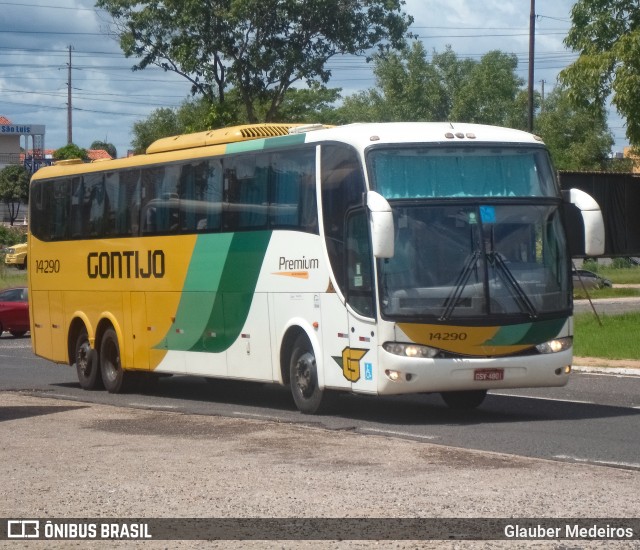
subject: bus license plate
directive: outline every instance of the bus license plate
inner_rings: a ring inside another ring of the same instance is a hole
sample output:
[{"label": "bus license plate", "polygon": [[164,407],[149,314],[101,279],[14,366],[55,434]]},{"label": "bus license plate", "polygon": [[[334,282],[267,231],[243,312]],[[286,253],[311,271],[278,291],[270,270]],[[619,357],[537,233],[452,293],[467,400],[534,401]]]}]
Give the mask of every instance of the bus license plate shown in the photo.
[{"label": "bus license plate", "polygon": [[504,378],[504,369],[497,368],[493,369],[474,369],[474,381],[502,381]]}]

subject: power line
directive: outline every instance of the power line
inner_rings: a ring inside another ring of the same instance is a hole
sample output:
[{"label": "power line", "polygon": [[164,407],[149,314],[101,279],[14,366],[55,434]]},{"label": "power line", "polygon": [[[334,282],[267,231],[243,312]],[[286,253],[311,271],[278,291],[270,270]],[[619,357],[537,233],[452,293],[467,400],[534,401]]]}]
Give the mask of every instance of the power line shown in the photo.
[{"label": "power line", "polygon": [[33,4],[29,4],[13,2],[0,2],[0,5],[17,6],[22,8],[27,7],[31,7],[40,9],[44,8],[49,9],[57,9],[77,11],[93,11],[91,12],[99,11],[95,8],[69,7],[63,6],[45,5]]}]

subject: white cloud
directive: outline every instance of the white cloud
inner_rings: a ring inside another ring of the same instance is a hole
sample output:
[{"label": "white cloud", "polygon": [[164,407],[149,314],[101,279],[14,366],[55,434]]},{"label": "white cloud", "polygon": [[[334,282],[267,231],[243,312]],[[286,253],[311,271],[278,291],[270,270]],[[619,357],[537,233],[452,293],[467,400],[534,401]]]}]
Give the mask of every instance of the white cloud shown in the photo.
[{"label": "white cloud", "polygon": [[147,117],[156,108],[178,106],[189,94],[190,85],[176,75],[156,69],[132,72],[133,60],[125,58],[113,37],[106,34],[108,16],[95,10],[90,0],[69,0],[58,2],[51,0],[30,0],[29,5],[0,1],[3,16],[0,22],[0,54],[5,61],[0,72],[0,113],[16,123],[44,124],[46,128],[45,148],[57,148],[67,143],[67,113],[69,48],[71,44],[71,73],[73,141],[84,148],[96,140],[104,140],[114,144],[121,156],[130,148],[132,123]]},{"label": "white cloud", "polygon": [[[0,64],[0,113],[15,122],[46,125],[46,147],[55,149],[67,143],[67,78],[68,46],[72,44],[73,142],[86,148],[95,140],[105,140],[114,144],[121,156],[130,148],[132,123],[147,117],[156,108],[177,106],[189,96],[190,84],[179,76],[156,69],[132,72],[133,60],[124,58],[114,38],[106,34],[109,16],[94,9],[92,0],[28,0],[24,3],[0,0]],[[413,31],[420,36],[428,51],[442,51],[448,43],[458,55],[478,57],[491,50],[497,49],[518,55],[520,77],[527,79],[530,2],[524,0],[407,0],[404,10],[415,18]],[[562,41],[570,25],[571,0],[536,0],[536,87],[540,89],[540,81],[545,79],[547,92],[553,87],[558,72],[575,57],[564,48]],[[333,72],[332,86],[342,87],[346,94],[374,86],[371,68],[362,58],[343,58],[330,61]],[[614,117],[611,122],[619,144],[626,142],[620,120]]]}]

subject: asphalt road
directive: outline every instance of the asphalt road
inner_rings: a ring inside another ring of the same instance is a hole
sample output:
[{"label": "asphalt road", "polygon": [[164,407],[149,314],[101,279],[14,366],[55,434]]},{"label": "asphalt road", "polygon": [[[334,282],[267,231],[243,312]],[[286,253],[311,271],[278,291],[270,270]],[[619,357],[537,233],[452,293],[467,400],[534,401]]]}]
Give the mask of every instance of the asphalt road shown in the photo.
[{"label": "asphalt road", "polygon": [[602,298],[590,301],[586,299],[574,300],[574,313],[590,313],[595,309],[598,314],[617,315],[629,312],[640,310],[640,298],[636,297],[623,297],[619,298]]},{"label": "asphalt road", "polygon": [[73,368],[53,364],[33,356],[29,338],[14,339],[5,334],[0,340],[0,391],[19,391],[38,396],[127,407],[239,419],[251,419],[314,426],[331,431],[345,431],[418,441],[461,448],[504,453],[520,456],[608,466],[640,471],[640,376],[575,373],[567,387],[510,391],[491,393],[479,410],[468,412],[452,411],[445,406],[438,395],[425,395],[377,398],[347,395],[340,396],[330,416],[306,416],[297,412],[287,389],[275,386],[227,381],[208,382],[196,377],[174,377],[163,379],[151,393],[112,395],[105,392],[87,392],[80,388]]}]

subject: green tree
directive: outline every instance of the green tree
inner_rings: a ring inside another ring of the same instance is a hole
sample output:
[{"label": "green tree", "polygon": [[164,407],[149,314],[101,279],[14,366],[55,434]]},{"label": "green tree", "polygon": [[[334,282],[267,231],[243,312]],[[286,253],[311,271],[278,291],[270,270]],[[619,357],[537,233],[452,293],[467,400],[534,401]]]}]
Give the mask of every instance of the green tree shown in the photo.
[{"label": "green tree", "polygon": [[579,58],[559,74],[562,82],[569,87],[572,100],[581,106],[590,108],[595,111],[604,111],[609,97],[622,116],[626,118],[626,134],[632,145],[640,145],[640,7],[637,0],[578,0],[574,5],[571,12],[572,26],[565,40],[566,45],[579,53]]},{"label": "green tree", "polygon": [[30,174],[22,165],[10,165],[0,170],[0,200],[6,204],[9,213],[10,225],[12,226],[19,215],[21,203],[27,203],[28,201]]},{"label": "green tree", "polygon": [[103,150],[107,152],[112,158],[117,158],[117,151],[116,147],[112,144],[104,141],[95,141],[90,145],[90,149],[99,150]]},{"label": "green tree", "polygon": [[152,112],[146,120],[139,121],[134,123],[132,129],[133,137],[131,143],[135,154],[142,154],[150,144],[158,139],[182,133],[178,124],[176,110],[168,108],[160,108]]},{"label": "green tree", "polygon": [[[309,88],[296,89],[292,88],[287,91],[279,110],[278,118],[273,122],[312,123],[331,122],[333,114],[335,102],[339,99],[341,90],[334,88],[327,88],[317,83],[312,83]],[[265,111],[268,107],[269,106],[265,106]]]},{"label": "green tree", "polygon": [[519,121],[518,113],[514,109],[520,106],[521,102],[517,101],[519,95],[523,93],[522,88],[524,81],[516,75],[518,61],[514,54],[507,54],[496,50],[489,52],[482,57],[479,63],[473,65],[468,72],[462,79],[459,89],[454,93],[450,116],[454,120],[484,124],[511,126]]},{"label": "green tree", "polygon": [[231,108],[232,102],[228,102],[223,106],[217,104],[212,106],[206,98],[191,100],[185,100],[179,108],[160,108],[153,111],[147,119],[135,122],[132,128],[133,137],[131,143],[135,154],[142,154],[150,144],[158,139],[171,136],[208,130],[214,127],[225,126],[234,119],[237,112]]},{"label": "green tree", "polygon": [[[382,56],[375,56],[374,72],[376,79],[376,87],[346,97],[334,115],[334,119],[339,123],[385,121],[441,121],[447,119],[452,101],[449,95],[449,81],[446,72],[450,67],[445,65],[453,63],[457,64],[457,58],[433,52],[434,63],[429,62],[427,54],[421,42],[415,42],[409,48]],[[447,54],[452,52],[447,47]]]},{"label": "green tree", "polygon": [[350,95],[344,98],[340,106],[336,108],[328,120],[337,125],[359,122],[372,122],[388,120],[384,115],[384,109],[385,99],[375,88]]},{"label": "green tree", "polygon": [[381,57],[375,68],[375,74],[386,103],[384,110],[387,120],[408,120],[425,121],[444,120],[447,116],[447,101],[445,87],[436,67],[427,60],[426,52],[421,42],[414,42],[411,48],[399,54],[391,54],[387,58]]},{"label": "green tree", "polygon": [[[153,111],[147,119],[134,123],[132,130],[133,136],[132,145],[136,154],[144,153],[147,147],[156,140],[170,136],[203,131],[235,124],[248,123],[235,90],[231,90],[227,95],[227,101],[223,104],[211,104],[204,98],[186,100],[177,109],[161,108]],[[339,89],[329,89],[314,84],[310,89],[289,89],[281,106],[279,120],[286,122],[330,122],[332,118],[333,104],[339,96]],[[269,107],[256,104],[256,111],[265,110]]]},{"label": "green tree", "polygon": [[577,106],[573,103],[567,90],[557,86],[546,98],[543,111],[535,118],[535,130],[543,139],[550,150],[556,168],[563,170],[599,170],[606,169],[609,164],[609,154],[614,141],[606,122],[606,117],[602,111],[595,112],[589,109]]},{"label": "green tree", "polygon": [[88,160],[88,154],[87,150],[76,145],[72,143],[64,146],[54,151],[53,156],[54,161],[61,160],[80,159],[84,161]]},{"label": "green tree", "polygon": [[360,121],[398,121],[403,120],[422,121],[462,121],[525,128],[527,115],[526,92],[522,89],[523,81],[516,75],[517,63],[516,56],[496,51],[485,54],[479,62],[468,59],[459,59],[449,46],[442,53],[434,52],[430,62],[421,43],[415,43],[410,49],[376,58],[375,62],[376,88],[347,97],[336,113],[336,119],[341,122]]},{"label": "green tree", "polygon": [[295,83],[326,83],[332,74],[326,65],[331,58],[340,54],[362,55],[377,47],[382,51],[402,46],[412,19],[400,10],[404,0],[307,0],[303,2],[291,0],[213,0],[195,1],[173,0],[98,0],[96,6],[109,12],[114,19],[123,53],[142,59],[133,69],[143,69],[152,64],[182,75],[192,83],[192,93],[205,97],[211,103],[225,103],[228,85],[236,90],[248,122],[257,122],[259,118],[256,106],[264,108],[264,121],[275,121],[288,91]]},{"label": "green tree", "polygon": [[433,55],[432,62],[437,71],[444,90],[446,103],[446,117],[440,120],[446,120],[450,118],[450,114],[459,91],[463,85],[469,78],[472,70],[476,66],[477,62],[469,58],[459,58],[449,45],[448,45],[443,52],[434,51]]}]

